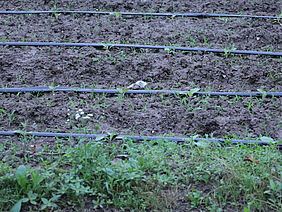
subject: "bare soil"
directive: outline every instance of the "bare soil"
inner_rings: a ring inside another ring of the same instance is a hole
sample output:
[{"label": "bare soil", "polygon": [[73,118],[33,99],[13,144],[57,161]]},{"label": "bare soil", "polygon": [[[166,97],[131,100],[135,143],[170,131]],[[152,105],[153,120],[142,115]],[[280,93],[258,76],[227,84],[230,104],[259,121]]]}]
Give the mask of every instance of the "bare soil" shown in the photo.
[{"label": "bare soil", "polygon": [[[0,109],[3,109],[0,118],[0,130],[17,130],[59,132],[90,132],[105,133],[112,132],[125,134],[162,135],[166,134],[190,136],[194,134],[213,136],[219,138],[226,136],[243,138],[248,137],[255,138],[261,135],[281,140],[282,134],[280,129],[281,99],[277,98],[258,99],[254,98],[205,97],[181,98],[176,96],[144,95],[125,96],[121,99],[112,95],[103,96],[99,95],[68,93],[28,94],[0,94]],[[111,88],[125,88],[139,80],[148,81],[148,89],[169,89],[188,90],[199,87],[202,91],[255,91],[260,88],[266,91],[281,91],[281,58],[259,56],[221,55],[209,53],[191,53],[177,52],[171,55],[164,51],[113,48],[104,50],[87,47],[80,48],[38,47],[6,47],[0,46],[0,87],[49,86]],[[274,20],[265,19],[213,18],[202,19],[190,18],[117,16],[69,15],[62,14],[58,16],[50,15],[0,15],[1,26],[0,35],[1,41],[60,42],[125,43],[134,44],[167,45],[228,49],[234,47],[241,50],[270,51],[281,51],[281,24]],[[269,0],[247,1],[240,0],[232,1],[151,1],[105,1],[96,1],[61,1],[56,3],[56,9],[87,10],[166,12],[208,12],[261,15],[273,15],[278,16],[280,12],[279,1]],[[11,1],[0,1],[0,10],[47,10],[54,9],[54,1]],[[93,119],[83,122],[75,120],[75,115],[80,108],[86,114],[93,114]]]}]

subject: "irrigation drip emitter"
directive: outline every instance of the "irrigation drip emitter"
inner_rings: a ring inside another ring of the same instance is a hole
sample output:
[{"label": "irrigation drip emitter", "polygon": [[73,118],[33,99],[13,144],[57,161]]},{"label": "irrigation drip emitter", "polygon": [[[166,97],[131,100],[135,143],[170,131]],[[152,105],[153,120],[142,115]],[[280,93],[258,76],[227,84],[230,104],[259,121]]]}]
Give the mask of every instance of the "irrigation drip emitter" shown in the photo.
[{"label": "irrigation drip emitter", "polygon": [[47,46],[68,47],[85,47],[106,48],[110,48],[114,47],[119,48],[123,48],[154,49],[174,51],[179,51],[200,52],[207,52],[225,54],[225,55],[230,54],[256,55],[275,56],[282,57],[282,53],[278,52],[267,52],[255,51],[235,50],[215,49],[195,48],[181,47],[167,46],[163,46],[141,45],[126,44],[96,43],[66,43],[46,42],[0,42],[0,46],[37,46],[35,47],[42,46]]},{"label": "irrigation drip emitter", "polygon": [[[253,144],[268,145],[270,142],[258,140],[232,140],[218,139],[198,138],[194,138],[172,137],[150,136],[138,136],[120,135],[116,135],[114,139],[117,140],[121,140],[130,139],[136,141],[153,141],[162,140],[175,142],[180,143],[190,142],[193,141],[197,142],[202,141],[207,141],[211,143],[220,143],[241,144]],[[68,138],[87,138],[91,139],[102,138],[107,138],[110,136],[107,134],[89,134],[67,133],[59,133],[37,132],[32,132],[12,131],[0,131],[0,136],[12,136],[27,135],[37,137],[47,137]],[[282,144],[280,141],[272,141],[271,143],[281,146]]]},{"label": "irrigation drip emitter", "polygon": [[52,14],[83,14],[104,15],[111,15],[138,16],[158,16],[179,17],[185,17],[206,18],[223,17],[230,18],[252,18],[273,19],[280,19],[281,17],[270,16],[250,15],[225,14],[207,13],[154,13],[134,12],[119,12],[99,11],[0,11],[0,14]]},{"label": "irrigation drip emitter", "polygon": [[36,93],[41,92],[69,92],[101,94],[166,94],[183,95],[187,95],[192,96],[190,95],[211,96],[224,96],[257,97],[282,97],[282,92],[267,92],[263,93],[259,92],[193,92],[189,91],[169,90],[125,90],[123,93],[123,90],[113,89],[97,89],[77,88],[57,87],[53,88],[47,87],[24,87],[20,88],[0,88],[0,93],[15,93],[32,92]]}]

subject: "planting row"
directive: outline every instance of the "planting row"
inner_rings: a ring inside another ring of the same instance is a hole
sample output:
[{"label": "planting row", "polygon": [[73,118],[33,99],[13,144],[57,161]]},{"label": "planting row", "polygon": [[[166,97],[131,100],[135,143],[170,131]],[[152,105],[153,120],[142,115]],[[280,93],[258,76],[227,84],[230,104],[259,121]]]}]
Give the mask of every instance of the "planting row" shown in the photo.
[{"label": "planting row", "polygon": [[129,17],[114,15],[99,16],[95,15],[94,16],[70,14],[40,15],[0,15],[0,22],[2,26],[0,37],[2,41],[65,42],[90,42],[94,43],[105,42],[121,43],[182,46],[191,47],[249,50],[266,51],[279,51],[279,30],[281,26],[280,20],[265,19],[219,18],[208,19],[188,18],[152,17]]},{"label": "planting row", "polygon": [[179,1],[159,0],[152,1],[142,0],[132,0],[125,2],[119,0],[115,1],[99,0],[91,2],[87,2],[78,0],[66,1],[53,1],[49,0],[41,1],[25,0],[21,1],[13,0],[8,1],[2,1],[0,4],[0,10],[34,10],[35,8],[38,10],[51,10],[49,9],[58,10],[95,10],[128,11],[136,11],[159,12],[211,12],[238,13],[242,13],[262,15],[279,15],[281,11],[279,1],[275,0],[244,0],[246,1],[238,0],[227,1],[225,0],[221,0],[209,2],[194,0],[188,2],[184,0]]},{"label": "planting row", "polygon": [[114,132],[119,134],[152,135],[161,135],[165,134],[178,135],[186,135],[191,136],[197,134],[201,137],[212,136],[219,138],[226,136],[234,136],[234,138],[256,138],[260,136],[264,136],[280,139],[282,136],[279,130],[281,123],[280,117],[281,113],[281,99],[277,98],[233,97],[212,97],[204,96],[200,97],[156,95],[141,95],[143,94],[129,96],[121,94],[115,96],[68,93],[68,95],[63,93],[47,94],[36,94],[27,93],[23,94],[0,94],[1,113],[0,120],[2,131],[13,130],[58,132],[103,133]]},{"label": "planting row", "polygon": [[281,73],[279,70],[280,62],[279,58],[252,56],[229,55],[228,57],[211,53],[202,55],[198,53],[192,53],[184,54],[180,52],[173,54],[168,53],[162,50],[156,53],[155,50],[114,49],[106,50],[98,50],[90,47],[76,48],[44,47],[40,48],[36,47],[1,47],[0,61],[1,65],[0,67],[1,87],[44,86],[49,86],[53,83],[54,86],[80,87],[94,88],[125,88],[139,80],[147,82],[149,89],[169,89],[176,88],[179,90],[189,90],[192,88],[199,88],[203,91],[257,91],[257,89],[262,89],[266,91],[281,91],[279,84]]}]

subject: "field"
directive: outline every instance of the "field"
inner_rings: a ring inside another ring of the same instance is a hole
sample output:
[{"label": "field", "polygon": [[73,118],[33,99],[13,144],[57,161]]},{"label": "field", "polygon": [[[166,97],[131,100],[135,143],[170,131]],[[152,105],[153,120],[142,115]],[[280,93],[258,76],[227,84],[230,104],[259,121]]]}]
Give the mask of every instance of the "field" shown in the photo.
[{"label": "field", "polygon": [[[281,6],[279,1],[272,0],[232,1],[161,1],[88,1],[15,1],[0,2],[0,11],[52,11],[69,10],[92,11],[112,11],[117,13],[106,15],[60,13],[46,14],[0,14],[0,42],[22,42],[23,46],[0,45],[0,157],[0,210],[29,211],[43,210],[48,211],[166,211],[278,211],[281,206],[281,154],[275,141],[282,142],[281,122],[281,56],[241,54],[233,54],[238,50],[281,53],[281,30],[282,22],[280,18],[182,17],[175,16],[123,15],[119,12],[182,13],[198,13],[243,14],[281,17]],[[103,48],[54,46],[24,46],[27,42],[86,43],[103,43]],[[187,91],[187,94],[162,92],[155,94],[128,94],[129,86],[140,80],[147,83],[144,88],[132,88],[138,90],[162,90]],[[161,49],[112,47],[108,44],[124,44],[162,46],[170,47]],[[7,88],[47,88],[49,92],[5,92]],[[223,53],[195,51],[178,51],[177,47],[212,49],[221,49]],[[69,133],[66,137],[55,136],[51,137],[32,135],[28,132]],[[95,89],[115,89],[116,93],[95,93]],[[256,92],[260,95],[239,96],[239,92]],[[202,95],[198,92],[220,92],[220,95]],[[74,134],[95,135],[91,138],[70,136]],[[72,88],[72,92],[59,91],[62,87]],[[237,141],[255,141],[250,146]],[[157,135],[168,139],[147,139]],[[90,89],[90,92],[78,92],[78,89]],[[134,136],[146,137],[137,141]],[[173,142],[168,138],[182,138]],[[236,95],[227,95],[222,92],[231,92]],[[221,142],[210,142],[213,138]],[[269,145],[258,145],[260,141]],[[270,96],[269,91],[278,94]]]}]

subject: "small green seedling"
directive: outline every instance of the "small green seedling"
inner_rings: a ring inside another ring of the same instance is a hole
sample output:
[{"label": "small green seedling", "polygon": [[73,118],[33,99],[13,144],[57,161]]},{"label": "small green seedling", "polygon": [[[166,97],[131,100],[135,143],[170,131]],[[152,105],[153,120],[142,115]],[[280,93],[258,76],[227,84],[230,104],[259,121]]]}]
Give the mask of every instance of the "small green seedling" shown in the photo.
[{"label": "small green seedling", "polygon": [[266,97],[267,93],[267,92],[262,89],[257,89],[257,92],[258,90],[261,94],[262,92],[262,99],[264,99]]},{"label": "small green seedling", "polygon": [[164,48],[164,51],[168,53],[168,54],[172,54],[175,55],[175,47],[172,48],[174,49],[168,48]]},{"label": "small green seedling", "polygon": [[54,82],[53,81],[49,87],[51,90],[53,94],[54,97],[55,94],[54,93],[56,88],[60,86],[54,86]]},{"label": "small green seedling", "polygon": [[55,13],[55,18],[58,19],[58,17],[62,14],[56,13]]},{"label": "small green seedling", "polygon": [[102,44],[105,50],[109,50],[113,47],[107,44]]},{"label": "small green seedling", "polygon": [[125,94],[129,89],[130,88],[126,88],[122,89],[118,88],[117,89],[119,92],[118,101],[120,105],[121,100],[124,96]]},{"label": "small green seedling", "polygon": [[194,93],[198,92],[200,89],[198,88],[193,88],[195,89],[191,89],[188,93],[189,97],[192,97]]},{"label": "small green seedling", "polygon": [[169,54],[170,53],[170,49],[168,48],[166,48],[163,50]]},{"label": "small green seedling", "polygon": [[230,49],[223,49],[224,53],[224,57],[225,55],[226,57],[232,53],[232,52],[236,50],[236,49],[237,48],[233,47]]}]

